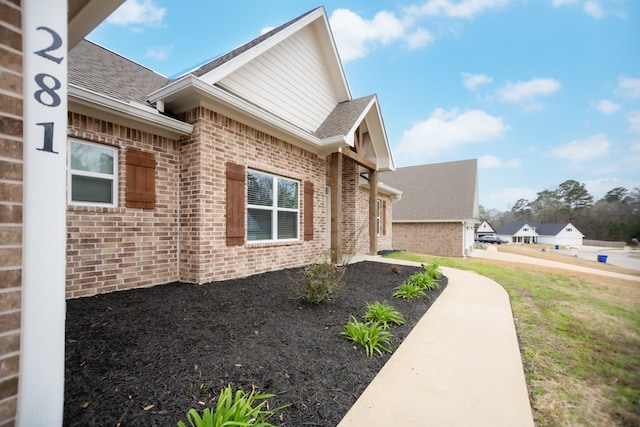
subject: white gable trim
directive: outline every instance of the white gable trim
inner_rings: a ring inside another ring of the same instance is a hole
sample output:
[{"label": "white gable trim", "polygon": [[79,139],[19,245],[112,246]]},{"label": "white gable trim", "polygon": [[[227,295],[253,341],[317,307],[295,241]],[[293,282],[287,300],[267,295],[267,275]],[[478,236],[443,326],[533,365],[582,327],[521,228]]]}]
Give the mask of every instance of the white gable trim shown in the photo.
[{"label": "white gable trim", "polygon": [[[341,87],[336,89],[340,91],[340,97],[343,99],[351,99],[351,95],[346,76],[342,67],[332,34],[329,25],[324,8],[321,7],[313,11],[299,20],[235,57],[205,74],[199,77],[206,83],[214,84],[259,56],[291,36],[300,30],[317,21],[322,20],[321,24],[325,42],[328,43],[320,43],[324,46],[329,45],[324,51],[327,60],[331,60],[332,65],[331,70],[331,77],[340,82]],[[320,41],[322,42],[323,37],[319,37]]]}]

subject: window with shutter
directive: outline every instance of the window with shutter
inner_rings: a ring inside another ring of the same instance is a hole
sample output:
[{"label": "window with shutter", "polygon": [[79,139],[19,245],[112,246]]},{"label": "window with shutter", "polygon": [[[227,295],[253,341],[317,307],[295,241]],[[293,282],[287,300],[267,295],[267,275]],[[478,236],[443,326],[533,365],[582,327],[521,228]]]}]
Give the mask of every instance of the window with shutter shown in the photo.
[{"label": "window with shutter", "polygon": [[313,199],[314,192],[313,183],[309,181],[305,181],[304,186],[304,240],[307,241],[313,240],[314,229],[313,218],[313,212],[314,208]]},{"label": "window with shutter", "polygon": [[299,239],[299,182],[294,180],[257,171],[249,170],[247,174],[247,240],[253,242],[290,241]]},{"label": "window with shutter", "polygon": [[70,205],[90,205],[116,207],[118,203],[117,191],[118,187],[118,149],[114,147],[77,140],[70,138],[68,154],[68,171],[69,177],[68,200]]},{"label": "window with shutter", "polygon": [[126,153],[126,208],[155,209],[156,198],[155,191],[155,154],[151,152],[145,152],[140,150],[129,148]]},{"label": "window with shutter", "polygon": [[228,246],[240,245],[244,244],[245,236],[245,170],[244,166],[235,164],[228,162],[226,165],[226,242]]}]

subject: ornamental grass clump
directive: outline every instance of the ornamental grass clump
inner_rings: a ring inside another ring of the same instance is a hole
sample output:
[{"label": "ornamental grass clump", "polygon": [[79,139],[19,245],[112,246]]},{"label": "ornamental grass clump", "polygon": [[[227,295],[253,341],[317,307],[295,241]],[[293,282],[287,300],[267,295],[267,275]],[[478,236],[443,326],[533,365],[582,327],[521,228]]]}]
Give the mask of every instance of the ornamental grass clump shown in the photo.
[{"label": "ornamental grass clump", "polygon": [[434,263],[435,264],[429,264],[425,265],[423,264],[422,266],[426,274],[433,278],[434,279],[439,279],[442,275],[438,264]]},{"label": "ornamental grass clump", "polygon": [[[284,405],[272,410],[264,409],[267,403],[266,399],[273,397],[273,394],[258,394],[254,389],[248,394],[242,390],[238,390],[234,393],[230,384],[220,392],[215,409],[205,408],[201,416],[196,409],[191,409],[187,412],[186,417],[191,427],[222,427],[231,426],[276,427],[266,421],[278,411],[290,405]],[[178,421],[178,427],[188,427],[183,421]]]},{"label": "ornamental grass clump", "polygon": [[367,357],[372,357],[374,351],[381,355],[383,351],[391,353],[390,343],[391,343],[392,334],[385,329],[380,322],[360,322],[352,315],[341,333],[341,335],[363,346],[365,349]]},{"label": "ornamental grass clump", "polygon": [[297,289],[298,296],[309,303],[316,304],[329,300],[335,297],[341,289],[344,284],[343,277],[346,271],[345,267],[337,266],[325,261],[326,262],[312,264],[306,267],[302,271],[302,285]]},{"label": "ornamental grass clump", "polygon": [[395,290],[392,295],[397,298],[402,298],[406,300],[415,299],[419,297],[426,296],[426,294],[424,290],[409,280],[406,280],[397,287],[396,286]]},{"label": "ornamental grass clump", "polygon": [[367,303],[366,311],[363,317],[365,321],[378,322],[382,325],[384,329],[388,329],[391,323],[398,325],[404,324],[405,320],[402,314],[396,309],[385,301],[383,303],[375,302],[371,304]]}]

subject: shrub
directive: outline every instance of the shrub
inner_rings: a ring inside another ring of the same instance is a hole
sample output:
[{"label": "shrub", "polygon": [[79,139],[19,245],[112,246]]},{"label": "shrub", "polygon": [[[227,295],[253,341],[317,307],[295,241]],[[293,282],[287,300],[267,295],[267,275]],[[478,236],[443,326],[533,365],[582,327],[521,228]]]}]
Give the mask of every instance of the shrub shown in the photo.
[{"label": "shrub", "polygon": [[406,300],[410,299],[414,299],[426,295],[423,289],[413,283],[409,280],[402,282],[402,284],[395,288],[395,290],[392,295],[397,298],[402,298]]},{"label": "shrub", "polygon": [[367,308],[364,317],[364,321],[377,322],[381,323],[384,329],[388,329],[390,323],[401,325],[405,323],[403,315],[396,309],[385,301],[384,303],[376,302],[372,304],[367,303]]},{"label": "shrub", "polygon": [[343,279],[346,269],[343,267],[333,265],[326,261],[325,262],[312,264],[306,267],[302,271],[302,284],[297,291],[299,297],[310,303],[317,304],[335,297],[343,285]]},{"label": "shrub", "polygon": [[[281,406],[272,410],[263,410],[267,399],[274,396],[273,394],[257,394],[254,388],[249,395],[242,390],[238,390],[234,393],[230,385],[220,392],[215,410],[209,408],[205,408],[201,416],[195,409],[191,409],[187,412],[186,417],[191,427],[212,427],[237,426],[276,427],[270,424],[265,421],[280,410],[290,405]],[[186,427],[186,424],[182,421],[178,421],[178,427]]]},{"label": "shrub", "polygon": [[365,349],[367,357],[372,357],[374,351],[382,355],[382,351],[391,352],[390,345],[392,334],[386,330],[379,322],[369,322],[363,323],[358,321],[355,317],[352,316],[340,334],[363,346]]}]

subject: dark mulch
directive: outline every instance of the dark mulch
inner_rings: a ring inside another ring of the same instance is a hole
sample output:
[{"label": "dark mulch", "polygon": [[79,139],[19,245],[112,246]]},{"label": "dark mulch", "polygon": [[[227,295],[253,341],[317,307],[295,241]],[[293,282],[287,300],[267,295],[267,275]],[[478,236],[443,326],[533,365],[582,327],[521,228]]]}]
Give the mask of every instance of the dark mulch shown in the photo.
[{"label": "dark mulch", "polygon": [[229,384],[249,392],[254,385],[258,391],[277,395],[268,401],[272,407],[290,403],[290,407],[270,419],[271,423],[286,426],[335,426],[346,413],[389,358],[389,354],[367,358],[364,349],[341,337],[340,333],[351,314],[361,318],[367,302],[386,300],[402,312],[407,321],[406,325],[392,328],[394,351],[437,297],[440,291],[418,300],[405,301],[391,297],[392,289],[418,269],[401,266],[400,275],[393,274],[389,264],[362,262],[347,266],[344,289],[333,302],[311,305],[296,299],[292,292],[292,279],[301,277],[298,268],[198,286],[176,283],[67,301],[64,426],[175,426],[190,407],[202,408],[201,401],[212,407],[216,393]]}]

